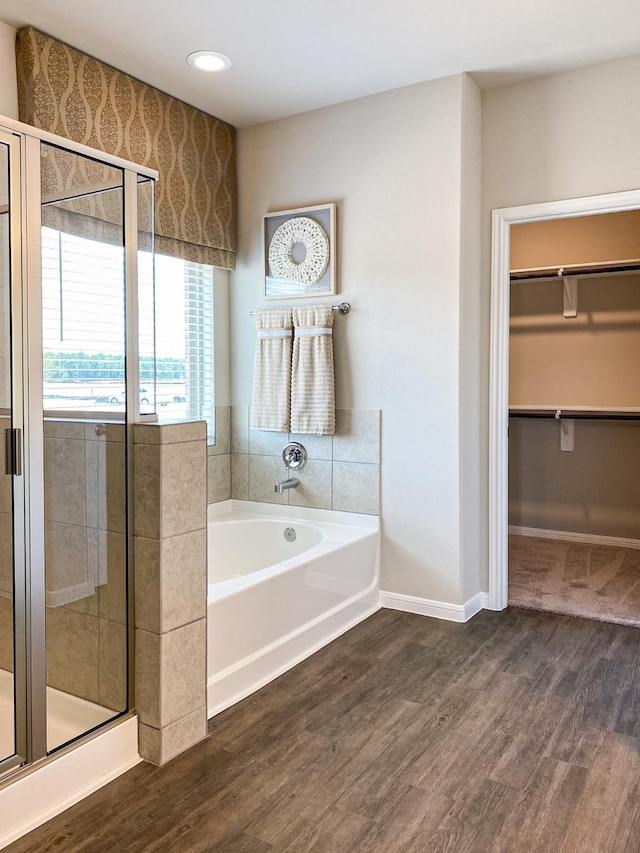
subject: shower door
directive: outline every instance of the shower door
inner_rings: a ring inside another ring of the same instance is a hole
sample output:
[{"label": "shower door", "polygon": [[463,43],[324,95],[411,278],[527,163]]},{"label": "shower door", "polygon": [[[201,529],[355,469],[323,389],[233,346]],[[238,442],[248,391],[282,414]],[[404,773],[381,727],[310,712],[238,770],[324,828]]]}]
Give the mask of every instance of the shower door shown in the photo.
[{"label": "shower door", "polygon": [[22,434],[21,323],[22,316],[20,278],[21,251],[19,234],[20,214],[20,146],[18,138],[8,134],[0,133],[0,468],[0,773],[26,762],[26,703],[24,634],[25,618],[24,496],[20,442]]},{"label": "shower door", "polygon": [[155,172],[8,119],[0,118],[0,784],[108,723],[128,713],[132,704],[130,555],[133,549],[132,505],[129,497],[132,469],[131,440],[140,400],[137,337],[137,265],[139,233],[147,251],[154,246],[147,232],[152,228]]}]

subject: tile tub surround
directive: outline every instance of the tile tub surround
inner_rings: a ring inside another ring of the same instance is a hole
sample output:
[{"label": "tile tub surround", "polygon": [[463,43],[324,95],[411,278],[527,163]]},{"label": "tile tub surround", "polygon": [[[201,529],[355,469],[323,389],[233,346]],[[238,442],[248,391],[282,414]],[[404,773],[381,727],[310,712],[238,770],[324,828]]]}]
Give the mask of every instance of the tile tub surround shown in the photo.
[{"label": "tile tub surround", "polygon": [[186,422],[181,424],[142,424],[134,426],[134,534],[136,670],[136,708],[139,718],[139,750],[142,757],[158,766],[206,737],[206,665],[207,525],[206,426],[205,422]]},{"label": "tile tub surround", "polygon": [[231,441],[231,406],[217,406],[215,410],[216,423],[215,436],[216,443],[207,447],[207,503],[210,504],[231,499],[231,459],[230,455]]},{"label": "tile tub surround", "polygon": [[[381,411],[377,410],[336,409],[336,433],[332,436],[303,435],[249,430],[249,407],[231,406],[231,462],[230,467],[231,497],[237,499],[377,515],[379,511]],[[281,458],[282,449],[290,441],[297,441],[303,444],[308,454],[308,460],[304,468],[295,474],[301,482],[298,487],[279,494],[274,493],[275,482],[286,478],[287,473]]]}]

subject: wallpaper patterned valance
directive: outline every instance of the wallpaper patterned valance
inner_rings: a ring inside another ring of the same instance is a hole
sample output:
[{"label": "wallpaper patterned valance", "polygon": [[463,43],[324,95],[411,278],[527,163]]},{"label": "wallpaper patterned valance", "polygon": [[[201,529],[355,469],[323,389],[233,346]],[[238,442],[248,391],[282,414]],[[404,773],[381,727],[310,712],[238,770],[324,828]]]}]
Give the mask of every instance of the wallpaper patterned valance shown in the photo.
[{"label": "wallpaper patterned valance", "polygon": [[232,126],[27,26],[17,33],[16,50],[20,121],[159,171],[155,195],[155,244],[157,252],[234,270],[237,242],[236,139]]}]

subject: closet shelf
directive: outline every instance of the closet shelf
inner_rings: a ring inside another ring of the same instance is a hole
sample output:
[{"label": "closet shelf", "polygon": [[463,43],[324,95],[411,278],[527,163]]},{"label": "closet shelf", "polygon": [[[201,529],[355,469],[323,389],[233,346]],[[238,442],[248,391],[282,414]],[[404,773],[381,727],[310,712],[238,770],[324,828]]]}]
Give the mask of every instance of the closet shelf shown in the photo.
[{"label": "closet shelf", "polygon": [[621,261],[584,264],[573,264],[550,266],[545,267],[510,270],[510,278],[512,282],[518,281],[554,279],[571,276],[581,276],[634,273],[640,272],[640,259],[626,259]]},{"label": "closet shelf", "polygon": [[550,418],[559,419],[563,418],[580,419],[625,420],[640,420],[640,408],[618,407],[603,408],[599,407],[551,406],[530,406],[514,405],[509,407],[509,416],[523,418]]}]

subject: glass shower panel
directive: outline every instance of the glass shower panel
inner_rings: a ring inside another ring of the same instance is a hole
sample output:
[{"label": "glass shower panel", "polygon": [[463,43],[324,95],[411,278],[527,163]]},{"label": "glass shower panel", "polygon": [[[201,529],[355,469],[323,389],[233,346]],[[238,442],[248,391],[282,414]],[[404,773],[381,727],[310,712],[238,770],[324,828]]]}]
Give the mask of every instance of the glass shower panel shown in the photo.
[{"label": "glass shower panel", "polygon": [[127,656],[126,434],[124,190],[122,170],[42,143],[42,294],[47,682],[47,746],[48,752],[127,710]]},{"label": "glass shower panel", "polygon": [[11,309],[10,246],[9,174],[9,151],[6,145],[0,143],[0,414],[1,462],[2,472],[0,476],[0,762],[16,754],[16,736],[14,670],[14,610],[13,485],[13,480],[6,468],[5,447],[5,430],[12,429],[11,358]]},{"label": "glass shower panel", "polygon": [[155,298],[155,267],[153,221],[154,209],[154,185],[152,181],[139,178],[137,184],[137,210],[138,214],[137,253],[137,279],[138,325],[137,333],[139,365],[139,396],[140,414],[147,415],[157,412],[157,378]]}]

